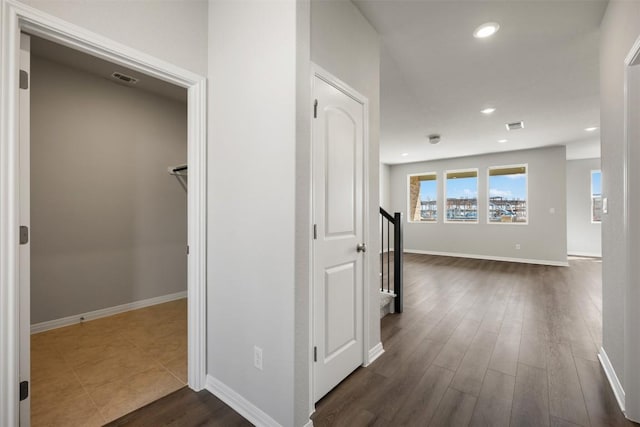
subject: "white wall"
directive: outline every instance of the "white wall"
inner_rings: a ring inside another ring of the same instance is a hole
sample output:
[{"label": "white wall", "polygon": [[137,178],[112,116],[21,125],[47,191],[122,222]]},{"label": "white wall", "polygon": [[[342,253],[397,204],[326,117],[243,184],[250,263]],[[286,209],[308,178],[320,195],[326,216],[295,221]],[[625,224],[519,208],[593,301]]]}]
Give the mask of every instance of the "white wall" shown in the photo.
[{"label": "white wall", "polygon": [[624,183],[624,157],[625,153],[624,132],[624,60],[636,39],[640,34],[640,2],[614,0],[609,2],[601,27],[600,58],[600,95],[602,160],[603,182],[603,197],[608,198],[608,214],[603,215],[602,227],[603,279],[603,346],[623,387],[625,387],[625,363],[624,359],[625,339],[625,286],[627,278],[626,250]]},{"label": "white wall", "polygon": [[[350,1],[333,1],[311,0],[311,60],[368,98],[369,102],[369,205],[370,224],[367,242],[368,247],[376,248],[380,246],[379,237],[379,140],[380,118],[380,42],[377,32]],[[378,257],[370,257],[370,267],[369,271],[371,308],[369,321],[370,325],[369,343],[371,348],[380,342],[380,321],[377,307],[379,298],[378,283],[380,267]]]},{"label": "white wall", "polygon": [[[556,264],[566,263],[566,207],[565,146],[517,151],[391,166],[391,209],[404,213],[404,247],[406,251],[418,251],[471,256],[481,258],[500,258]],[[528,163],[528,224],[487,224],[487,168],[493,166],[510,165]],[[443,197],[443,178],[444,170],[479,168],[478,197],[479,224],[442,223]],[[408,174],[438,172],[438,206],[440,217],[437,223],[415,223],[407,221]],[[516,244],[522,245],[520,250],[515,249]],[[555,208],[555,213],[550,213],[551,208]]]},{"label": "white wall", "polygon": [[569,255],[590,256],[600,257],[602,253],[601,244],[601,223],[592,223],[591,218],[591,171],[600,169],[600,159],[584,159],[567,161],[567,250]]},{"label": "white wall", "polygon": [[[209,190],[208,213],[207,372],[214,379],[232,390],[281,425],[294,426],[294,342],[296,179],[296,59],[297,6],[295,0],[283,1],[211,1],[209,7]],[[254,345],[263,349],[263,371],[253,367]]]},{"label": "white wall", "polygon": [[386,164],[380,163],[380,167],[379,171],[380,177],[380,186],[379,190],[380,198],[380,206],[389,212],[391,208],[390,207],[391,192],[390,185],[390,175],[391,169],[390,165]]},{"label": "white wall", "polygon": [[207,69],[207,0],[165,0],[143,1],[117,0],[23,0],[23,3],[121,43],[204,76]]},{"label": "white wall", "polygon": [[104,78],[31,56],[31,315],[33,324],[145,299],[186,291],[187,198],[185,190],[175,178],[167,173],[168,166],[187,162],[187,104],[112,82]]}]

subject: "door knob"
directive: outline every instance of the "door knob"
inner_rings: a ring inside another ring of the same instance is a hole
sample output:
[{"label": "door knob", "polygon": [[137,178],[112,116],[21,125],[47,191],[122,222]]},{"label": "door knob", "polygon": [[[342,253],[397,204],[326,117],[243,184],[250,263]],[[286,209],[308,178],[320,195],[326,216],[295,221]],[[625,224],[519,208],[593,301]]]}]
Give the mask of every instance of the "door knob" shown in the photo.
[{"label": "door knob", "polygon": [[366,252],[366,244],[364,243],[360,243],[362,244],[357,244],[357,252]]}]

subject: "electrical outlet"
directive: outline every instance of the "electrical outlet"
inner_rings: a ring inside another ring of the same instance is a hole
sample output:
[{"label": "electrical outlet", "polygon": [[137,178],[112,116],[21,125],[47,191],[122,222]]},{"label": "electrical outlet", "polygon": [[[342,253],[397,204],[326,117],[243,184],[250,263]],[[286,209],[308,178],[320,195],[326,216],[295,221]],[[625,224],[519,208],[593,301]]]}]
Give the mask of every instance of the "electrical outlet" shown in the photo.
[{"label": "electrical outlet", "polygon": [[516,245],[515,243],[515,248],[516,250],[520,250],[521,248],[521,246],[518,242]]},{"label": "electrical outlet", "polygon": [[263,351],[260,347],[254,346],[254,365],[257,369],[262,370],[263,370]]}]

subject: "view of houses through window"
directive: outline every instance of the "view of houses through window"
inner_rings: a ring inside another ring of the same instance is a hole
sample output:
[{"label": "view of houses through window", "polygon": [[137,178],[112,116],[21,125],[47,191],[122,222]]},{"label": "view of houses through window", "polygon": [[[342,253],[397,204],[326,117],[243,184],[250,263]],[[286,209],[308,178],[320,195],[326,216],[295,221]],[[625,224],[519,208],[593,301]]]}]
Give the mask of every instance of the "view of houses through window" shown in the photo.
[{"label": "view of houses through window", "polygon": [[409,176],[409,221],[418,222],[435,222],[437,219],[437,173],[424,173],[426,174],[413,175]]},{"label": "view of houses through window", "polygon": [[478,170],[465,170],[463,171],[448,171],[445,173],[446,179],[446,213],[445,222],[465,222],[478,223],[478,205],[477,201],[478,187]]},{"label": "view of houses through window", "polygon": [[601,222],[602,218],[602,178],[600,170],[592,170],[591,173],[591,220],[593,223],[597,223]]},{"label": "view of houses through window", "polygon": [[519,166],[494,167],[488,168],[489,202],[489,213],[488,222],[493,223],[527,223],[527,168],[524,164]]}]

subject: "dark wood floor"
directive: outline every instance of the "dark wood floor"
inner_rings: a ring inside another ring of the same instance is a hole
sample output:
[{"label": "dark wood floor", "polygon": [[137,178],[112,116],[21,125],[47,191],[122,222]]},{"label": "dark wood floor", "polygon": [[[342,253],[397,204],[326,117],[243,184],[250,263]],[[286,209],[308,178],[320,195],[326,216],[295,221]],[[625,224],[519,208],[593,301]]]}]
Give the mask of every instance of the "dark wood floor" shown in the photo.
[{"label": "dark wood floor", "polygon": [[253,426],[250,423],[217,398],[207,391],[195,392],[186,387],[106,425],[110,427],[125,426],[148,427],[158,427],[162,426],[185,427],[205,426],[214,427],[240,427]]},{"label": "dark wood floor", "polygon": [[592,259],[571,260],[569,268],[407,254],[405,258],[405,288],[404,313],[388,315],[382,320],[382,339],[386,352],[368,368],[360,368],[318,403],[313,418],[315,426],[510,426],[615,426],[632,425],[621,413],[597,360],[597,352],[601,344],[601,262]]},{"label": "dark wood floor", "polygon": [[[388,315],[382,321],[382,336],[385,353],[369,367],[357,370],[317,404],[313,418],[314,426],[523,426],[632,426],[621,413],[597,360],[597,352],[601,342],[601,263],[595,260],[572,260],[570,268],[554,267],[407,254],[405,258],[405,288],[404,313]],[[184,389],[114,422],[111,426],[242,426],[250,424],[208,392],[195,393]]]}]

